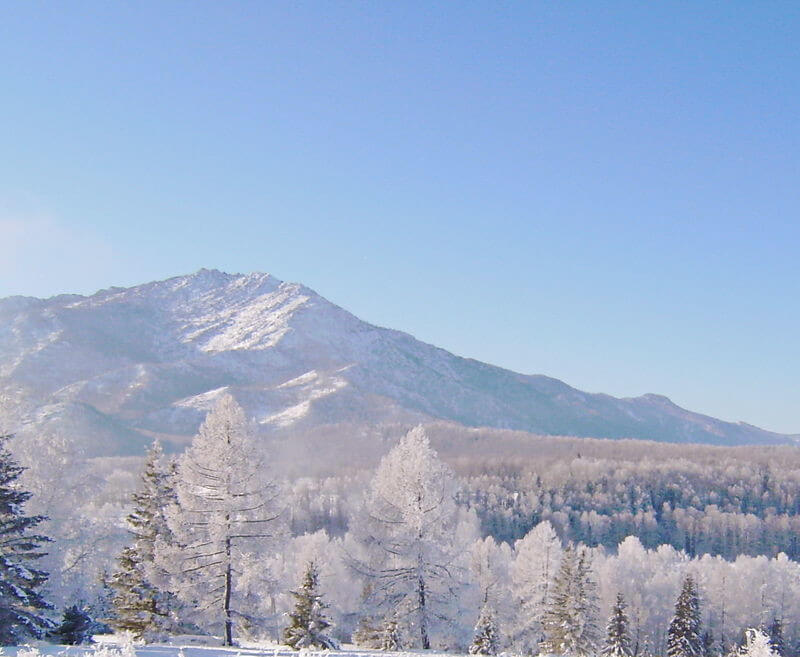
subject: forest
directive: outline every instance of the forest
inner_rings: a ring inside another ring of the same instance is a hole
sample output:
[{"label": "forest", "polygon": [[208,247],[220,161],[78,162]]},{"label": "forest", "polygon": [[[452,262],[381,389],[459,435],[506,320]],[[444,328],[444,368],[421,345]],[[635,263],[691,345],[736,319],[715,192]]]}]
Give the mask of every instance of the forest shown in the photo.
[{"label": "forest", "polygon": [[295,647],[335,648],[344,643],[379,649],[421,648],[474,653],[668,655],[672,657],[726,656],[762,640],[777,655],[796,655],[800,638],[800,565],[794,559],[800,472],[794,450],[671,446],[632,442],[543,437],[526,459],[510,458],[502,435],[489,456],[486,439],[469,456],[455,456],[452,426],[414,427],[389,447],[377,466],[329,476],[287,478],[236,402],[226,395],[209,414],[190,447],[180,455],[168,455],[154,442],[143,465],[130,471],[135,461],[96,460],[82,464],[74,445],[50,437],[46,444],[19,437],[5,460],[25,491],[26,516],[17,512],[29,535],[19,562],[36,558],[37,570],[26,564],[28,602],[37,597],[26,623],[2,637],[5,644],[79,625],[127,632],[149,642],[173,634],[211,634],[228,646],[244,638],[268,638]]}]

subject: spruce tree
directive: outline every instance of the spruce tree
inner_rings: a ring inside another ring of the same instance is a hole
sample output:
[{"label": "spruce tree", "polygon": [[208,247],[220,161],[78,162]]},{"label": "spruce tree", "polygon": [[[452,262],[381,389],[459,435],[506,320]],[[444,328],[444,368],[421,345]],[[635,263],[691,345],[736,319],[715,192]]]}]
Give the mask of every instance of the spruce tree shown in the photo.
[{"label": "spruce tree", "polygon": [[42,544],[50,540],[46,537],[32,532],[44,520],[45,516],[26,516],[22,508],[32,494],[20,489],[17,481],[24,469],[17,464],[8,450],[7,443],[12,436],[0,436],[0,645],[16,645],[27,637],[40,637],[44,631],[51,628],[52,624],[42,613],[52,608],[41,595],[40,589],[47,580],[49,574],[33,567],[33,563],[44,555]]},{"label": "spruce tree", "polygon": [[629,657],[632,655],[631,644],[628,629],[628,620],[626,612],[626,606],[623,595],[620,591],[617,596],[607,628],[605,644],[601,652],[602,655],[609,657]]},{"label": "spruce tree", "polygon": [[593,653],[598,639],[596,586],[591,577],[591,566],[587,549],[578,551],[570,545],[564,552],[560,567],[554,582],[552,595],[542,623],[545,637],[541,647],[544,651],[559,655],[588,655]]},{"label": "spruce tree", "polygon": [[393,616],[384,621],[381,634],[380,649],[384,651],[397,651],[401,650],[402,646],[400,635],[399,624]]},{"label": "spruce tree", "polygon": [[694,580],[691,575],[687,575],[683,583],[681,591],[675,605],[675,612],[669,626],[667,640],[667,651],[668,657],[699,657],[703,654],[700,608],[699,599]]},{"label": "spruce tree", "polygon": [[76,645],[89,642],[94,628],[94,624],[88,613],[77,605],[73,605],[64,610],[61,623],[49,634],[49,638],[56,643],[64,645]]},{"label": "spruce tree", "polygon": [[374,616],[367,615],[362,617],[359,621],[358,625],[352,636],[353,643],[359,647],[373,649],[380,649],[382,646],[383,626],[379,624]]},{"label": "spruce tree", "polygon": [[498,634],[496,625],[494,615],[488,605],[484,605],[476,625],[474,638],[469,648],[469,653],[475,655],[493,655],[497,654],[499,646]]},{"label": "spruce tree", "polygon": [[578,640],[575,650],[576,654],[593,654],[601,640],[602,634],[599,625],[599,613],[597,585],[592,576],[592,565],[589,549],[583,548],[580,552],[577,565],[576,577],[578,624],[579,629]]},{"label": "spruce tree", "polygon": [[785,657],[786,653],[786,645],[783,630],[783,622],[781,618],[775,617],[772,621],[768,629],[768,633],[770,640],[770,644],[774,652],[781,657]]},{"label": "spruce tree", "polygon": [[155,546],[158,541],[170,542],[172,536],[166,521],[165,510],[175,499],[171,484],[171,470],[162,466],[164,455],[160,445],[156,440],[149,450],[141,477],[140,488],[131,496],[135,507],[126,519],[133,543],[123,549],[117,560],[117,570],[110,579],[108,583],[113,591],[111,602],[112,612],[109,621],[114,629],[129,632],[137,639],[157,637],[174,628],[173,612],[178,607],[174,596],[158,587],[151,581],[155,566]]},{"label": "spruce tree", "polygon": [[715,653],[714,647],[715,641],[713,633],[713,630],[710,628],[703,632],[701,640],[702,648],[702,653],[703,657],[713,657]]},{"label": "spruce tree", "polygon": [[318,590],[318,574],[315,562],[311,561],[307,566],[300,589],[292,592],[296,602],[294,611],[289,614],[290,623],[284,632],[284,641],[287,645],[296,650],[313,647],[332,650],[338,648],[336,642],[325,633],[331,624],[325,616],[326,605],[322,602],[321,595]]}]

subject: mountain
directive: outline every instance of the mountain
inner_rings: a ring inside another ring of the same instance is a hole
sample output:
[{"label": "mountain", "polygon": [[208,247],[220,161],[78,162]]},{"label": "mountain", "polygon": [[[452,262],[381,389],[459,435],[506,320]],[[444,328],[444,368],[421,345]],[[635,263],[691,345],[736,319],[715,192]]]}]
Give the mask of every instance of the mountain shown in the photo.
[{"label": "mountain", "polygon": [[652,395],[623,399],[581,392],[554,378],[517,373],[452,354],[401,332],[369,325],[302,285],[282,282],[267,274],[232,275],[204,269],[194,274],[128,288],[110,288],[90,296],[64,295],[46,299],[15,297],[0,300],[0,405],[10,417],[5,422],[29,431],[56,432],[79,438],[90,455],[140,454],[142,445],[158,436],[178,446],[191,438],[215,397],[229,390],[245,407],[265,433],[288,436],[312,433],[335,435],[334,426],[362,432],[376,426],[442,420],[468,426],[514,429],[541,434],[736,445],[794,443],[800,436],[776,434],[749,425],[724,422],[679,408],[664,396]]}]

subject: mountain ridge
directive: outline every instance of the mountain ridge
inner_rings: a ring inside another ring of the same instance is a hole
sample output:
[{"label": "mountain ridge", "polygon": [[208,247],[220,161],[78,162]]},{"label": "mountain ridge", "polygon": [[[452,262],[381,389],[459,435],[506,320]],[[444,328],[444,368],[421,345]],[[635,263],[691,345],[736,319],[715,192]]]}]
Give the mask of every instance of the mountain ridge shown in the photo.
[{"label": "mountain ridge", "polygon": [[287,283],[265,273],[235,274],[201,268],[198,272],[126,288],[110,287],[89,295],[60,295],[44,299],[17,297],[0,298],[0,399],[14,423],[26,430],[59,432],[87,436],[88,452],[107,455],[137,451],[155,435],[179,445],[189,440],[216,396],[227,389],[242,402],[264,433],[291,435],[292,431],[342,424],[412,423],[443,420],[469,426],[520,430],[538,434],[721,444],[795,444],[800,436],[774,433],[745,423],[727,422],[681,408],[664,396],[653,393],[627,399],[580,391],[551,376],[522,374],[453,354],[400,331],[376,326],[360,319],[300,283]]}]

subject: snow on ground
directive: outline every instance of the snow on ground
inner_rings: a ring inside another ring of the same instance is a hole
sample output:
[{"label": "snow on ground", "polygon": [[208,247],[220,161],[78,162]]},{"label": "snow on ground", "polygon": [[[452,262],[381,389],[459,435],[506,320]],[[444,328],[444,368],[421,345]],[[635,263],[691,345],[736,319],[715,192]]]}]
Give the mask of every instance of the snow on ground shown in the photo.
[{"label": "snow on ground", "polygon": [[[224,647],[217,645],[198,645],[194,641],[178,642],[166,644],[146,644],[126,645],[116,637],[97,637],[98,643],[91,645],[67,646],[36,642],[35,645],[4,647],[0,653],[6,657],[378,657],[385,657],[391,655],[395,657],[418,657],[423,654],[427,657],[454,657],[454,653],[439,653],[432,651],[413,651],[391,652],[358,648],[353,646],[345,645],[340,651],[306,650],[295,651],[284,645],[243,641],[237,647]],[[202,637],[205,642],[209,642],[209,637]]]}]

